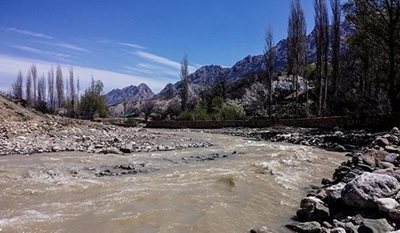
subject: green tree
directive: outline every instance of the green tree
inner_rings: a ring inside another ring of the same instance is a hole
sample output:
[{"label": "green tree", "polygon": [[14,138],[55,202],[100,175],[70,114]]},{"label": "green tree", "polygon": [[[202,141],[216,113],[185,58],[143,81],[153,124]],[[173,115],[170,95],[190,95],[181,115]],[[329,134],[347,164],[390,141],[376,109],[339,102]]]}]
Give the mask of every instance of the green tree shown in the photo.
[{"label": "green tree", "polygon": [[106,117],[107,115],[107,109],[105,97],[103,91],[104,86],[102,82],[99,80],[95,81],[93,78],[92,81],[91,86],[87,89],[86,90],[79,103],[79,108],[81,116],[88,119],[92,119],[97,115],[100,117]]}]

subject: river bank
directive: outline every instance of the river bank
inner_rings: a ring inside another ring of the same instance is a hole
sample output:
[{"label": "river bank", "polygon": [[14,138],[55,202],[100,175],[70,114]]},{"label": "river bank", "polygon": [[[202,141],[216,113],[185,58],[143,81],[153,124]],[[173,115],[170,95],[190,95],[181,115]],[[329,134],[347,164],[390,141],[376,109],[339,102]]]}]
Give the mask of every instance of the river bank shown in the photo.
[{"label": "river bank", "polygon": [[349,154],[349,160],[341,164],[335,171],[331,179],[323,178],[321,188],[311,193],[301,201],[300,208],[296,214],[298,220],[305,223],[298,223],[288,224],[287,227],[297,232],[399,232],[400,228],[400,169],[399,142],[400,130],[394,127],[391,131],[378,137],[369,145],[360,151]]},{"label": "river bank", "polygon": [[95,122],[85,121],[51,116],[47,116],[36,119],[32,119],[24,121],[13,121],[7,120],[0,122],[0,156],[14,154],[30,154],[52,152],[74,151],[104,154],[119,154],[137,152],[143,152],[177,150],[185,148],[198,147],[207,147],[212,144],[200,139],[195,139],[167,132],[151,132],[141,128],[126,128]]}]

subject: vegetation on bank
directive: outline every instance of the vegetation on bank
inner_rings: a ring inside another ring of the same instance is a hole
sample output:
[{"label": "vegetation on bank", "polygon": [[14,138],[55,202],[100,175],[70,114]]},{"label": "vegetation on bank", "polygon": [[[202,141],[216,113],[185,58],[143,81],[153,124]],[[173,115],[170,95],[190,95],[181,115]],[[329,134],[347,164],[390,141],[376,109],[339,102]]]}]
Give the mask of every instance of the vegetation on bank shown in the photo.
[{"label": "vegetation on bank", "polygon": [[24,83],[24,78],[21,71],[19,72],[16,80],[12,87],[11,96],[22,103],[25,107],[32,108],[45,113],[54,113],[65,116],[77,118],[92,119],[96,116],[103,117],[107,116],[107,108],[103,91],[104,86],[101,81],[96,81],[92,78],[91,84],[84,92],[82,96],[80,93],[80,83],[79,78],[75,81],[73,68],[70,68],[68,72],[68,76],[64,81],[62,69],[58,65],[55,73],[52,68],[47,75],[47,81],[44,73],[38,79],[38,74],[36,66],[33,64],[25,77],[25,86]]}]

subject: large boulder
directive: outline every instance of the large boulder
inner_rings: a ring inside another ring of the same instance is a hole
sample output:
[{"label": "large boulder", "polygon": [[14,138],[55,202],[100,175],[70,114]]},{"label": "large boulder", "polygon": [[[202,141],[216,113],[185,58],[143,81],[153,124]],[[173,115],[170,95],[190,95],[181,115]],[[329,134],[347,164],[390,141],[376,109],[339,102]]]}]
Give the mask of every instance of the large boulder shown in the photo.
[{"label": "large boulder", "polygon": [[398,180],[391,176],[384,174],[378,174],[365,172],[347,184],[343,189],[341,195],[344,203],[350,206],[358,208],[377,208],[376,201],[377,199],[391,196],[396,194],[400,189],[400,184]]}]

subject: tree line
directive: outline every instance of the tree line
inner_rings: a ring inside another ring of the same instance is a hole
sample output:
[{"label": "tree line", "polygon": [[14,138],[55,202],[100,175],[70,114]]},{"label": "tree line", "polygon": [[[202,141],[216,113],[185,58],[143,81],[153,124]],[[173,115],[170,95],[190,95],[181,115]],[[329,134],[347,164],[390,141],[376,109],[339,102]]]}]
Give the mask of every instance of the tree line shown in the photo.
[{"label": "tree line", "polygon": [[11,92],[11,96],[15,99],[22,102],[26,107],[32,108],[45,113],[55,113],[69,117],[84,118],[92,118],[97,115],[103,117],[107,115],[107,110],[103,90],[104,87],[102,81],[96,81],[92,78],[91,84],[84,92],[82,97],[80,91],[80,82],[79,77],[75,78],[74,71],[72,67],[68,69],[68,76],[64,78],[62,70],[60,65],[57,66],[55,72],[53,68],[47,73],[47,79],[44,73],[39,77],[36,65],[32,65],[24,78],[22,71],[19,71],[16,80],[12,85]]},{"label": "tree line", "polygon": [[[310,37],[307,37],[307,25],[302,5],[300,0],[292,0],[288,20],[287,49],[286,53],[287,65],[283,70],[277,70],[275,66],[276,56],[276,46],[273,39],[273,31],[271,27],[267,28],[264,41],[263,72],[255,72],[252,77],[248,78],[250,85],[243,91],[239,84],[229,87],[226,83],[225,77],[215,77],[215,84],[200,93],[200,99],[197,104],[190,104],[190,92],[187,68],[187,55],[181,63],[181,86],[180,90],[181,104],[181,111],[187,116],[188,112],[197,113],[198,118],[204,118],[205,113],[214,113],[216,104],[212,100],[227,102],[227,99],[237,99],[240,107],[237,112],[245,111],[247,117],[263,118],[268,117],[304,117],[338,115],[371,115],[396,113],[400,112],[400,0],[348,0],[343,3],[339,0],[314,0],[314,21],[315,27]],[[291,93],[284,96],[278,96],[273,84],[282,74],[291,79]],[[315,44],[315,54],[310,54],[309,41]]]}]

